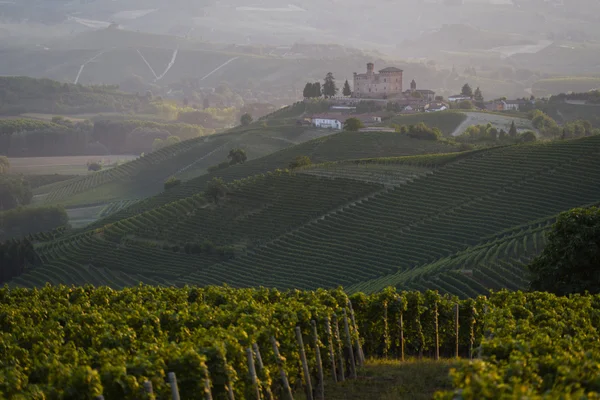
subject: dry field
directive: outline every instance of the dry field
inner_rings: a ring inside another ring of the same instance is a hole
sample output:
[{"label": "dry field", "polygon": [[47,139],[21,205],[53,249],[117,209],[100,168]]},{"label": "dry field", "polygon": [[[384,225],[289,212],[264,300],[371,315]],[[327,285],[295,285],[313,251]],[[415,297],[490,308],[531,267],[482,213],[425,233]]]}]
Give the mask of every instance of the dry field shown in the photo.
[{"label": "dry field", "polygon": [[107,167],[118,162],[123,162],[135,159],[138,156],[130,155],[112,155],[110,156],[76,156],[54,157],[35,157],[9,158],[11,166],[11,172],[32,175],[60,174],[73,175],[83,175],[88,173],[87,162],[101,162]]}]

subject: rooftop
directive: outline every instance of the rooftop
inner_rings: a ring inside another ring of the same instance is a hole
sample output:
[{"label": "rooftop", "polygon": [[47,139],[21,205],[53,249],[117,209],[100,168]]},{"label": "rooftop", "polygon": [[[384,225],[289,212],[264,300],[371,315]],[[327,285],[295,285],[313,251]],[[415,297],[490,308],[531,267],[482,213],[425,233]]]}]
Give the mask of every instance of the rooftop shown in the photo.
[{"label": "rooftop", "polygon": [[378,71],[381,73],[382,72],[402,72],[404,71],[400,69],[395,67],[388,67]]}]

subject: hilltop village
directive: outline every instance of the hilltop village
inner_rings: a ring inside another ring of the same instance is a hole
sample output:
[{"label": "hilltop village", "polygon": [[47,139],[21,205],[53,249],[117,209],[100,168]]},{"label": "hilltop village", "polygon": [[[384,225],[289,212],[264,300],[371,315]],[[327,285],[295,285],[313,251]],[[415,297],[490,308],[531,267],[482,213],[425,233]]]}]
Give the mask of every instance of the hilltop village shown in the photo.
[{"label": "hilltop village", "polygon": [[476,109],[488,111],[523,111],[530,108],[533,103],[533,99],[521,99],[513,100],[501,99],[485,102],[480,88],[473,89],[466,83],[461,93],[450,96],[446,99],[442,96],[436,96],[435,90],[418,88],[416,80],[412,78],[409,89],[404,90],[403,81],[403,70],[396,67],[386,67],[376,72],[374,63],[368,62],[365,74],[354,72],[353,77],[353,89],[346,80],[342,92],[343,96],[338,96],[338,90],[331,73],[327,74],[323,87],[318,83],[307,83],[304,92],[304,100],[309,102],[312,98],[324,96],[330,104],[329,110],[324,113],[317,113],[300,120],[299,124],[309,124],[316,127],[341,130],[346,120],[351,117],[359,120],[364,127],[360,129],[366,131],[371,130],[369,126],[381,123],[384,112],[393,111],[400,114],[406,114],[438,112],[454,108],[459,109]]}]

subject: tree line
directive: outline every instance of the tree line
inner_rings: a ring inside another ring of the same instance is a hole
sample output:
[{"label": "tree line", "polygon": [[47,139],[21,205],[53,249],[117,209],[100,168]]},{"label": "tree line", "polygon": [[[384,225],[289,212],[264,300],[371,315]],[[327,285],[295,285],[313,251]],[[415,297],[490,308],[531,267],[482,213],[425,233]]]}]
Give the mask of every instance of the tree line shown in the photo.
[{"label": "tree line", "polygon": [[[326,98],[333,97],[337,95],[340,89],[337,87],[333,73],[329,72],[324,79],[324,83],[322,86],[320,82],[307,82],[303,91],[303,98],[319,98],[323,96]],[[342,92],[343,96],[350,96],[352,93],[348,80],[346,80],[343,87]]]},{"label": "tree line", "polygon": [[19,276],[25,272],[28,267],[39,262],[39,258],[35,251],[32,242],[26,238],[19,240],[9,240],[5,242],[0,242],[0,284],[4,284],[14,278]]},{"label": "tree line", "polygon": [[32,234],[49,231],[62,227],[67,227],[69,222],[68,216],[65,210],[62,206],[47,206],[45,207],[19,207],[5,211],[0,211],[0,241],[15,238],[20,238]]}]

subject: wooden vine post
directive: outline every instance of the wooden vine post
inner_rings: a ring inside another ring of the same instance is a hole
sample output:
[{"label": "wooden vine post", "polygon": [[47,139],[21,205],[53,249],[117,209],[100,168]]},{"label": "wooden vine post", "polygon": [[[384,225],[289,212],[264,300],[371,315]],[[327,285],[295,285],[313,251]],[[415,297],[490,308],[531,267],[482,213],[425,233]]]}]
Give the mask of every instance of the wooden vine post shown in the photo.
[{"label": "wooden vine post", "polygon": [[400,328],[400,338],[401,356],[401,361],[405,361],[405,348],[404,331],[403,312],[401,312],[400,315],[400,322],[399,320]]},{"label": "wooden vine post", "polygon": [[361,366],[364,364],[365,359],[364,354],[360,340],[360,336],[357,324],[356,325],[355,317],[351,301],[349,299],[348,301],[348,305],[350,312],[351,321],[353,326],[353,328],[356,333],[357,338],[356,343],[356,349],[358,361],[358,365]]},{"label": "wooden vine post", "polygon": [[284,391],[288,398],[288,400],[293,400],[293,395],[287,377],[279,351],[278,345],[276,339],[272,335],[271,340],[273,350],[276,360],[276,362],[279,368],[281,378]]},{"label": "wooden vine post", "polygon": [[[259,372],[260,371],[264,371],[264,366],[260,351],[258,346],[257,343],[253,343],[252,348],[253,348],[257,363]],[[265,394],[266,400],[273,400],[273,395],[269,386],[267,386],[269,385],[265,386]]]},{"label": "wooden vine post", "polygon": [[300,327],[296,327],[296,333],[303,370],[307,400],[313,400],[313,396],[311,380],[310,373],[305,352],[301,331]]},{"label": "wooden vine post", "polygon": [[332,331],[329,317],[325,318],[326,331],[328,339],[328,343],[329,357],[331,365],[332,375],[335,384],[336,382],[337,384],[337,379],[336,366],[334,350],[333,343]]},{"label": "wooden vine post", "polygon": [[350,379],[356,379],[357,375],[356,374],[356,365],[354,355],[354,351],[352,345],[352,338],[351,340],[349,325],[346,311],[344,308],[343,314],[345,334],[346,336],[346,345],[349,356],[350,362]]},{"label": "wooden vine post", "polygon": [[459,303],[455,304],[455,358],[459,358]]},{"label": "wooden vine post", "polygon": [[340,376],[339,380],[342,382],[346,381],[345,380],[345,373],[344,369],[345,366],[343,356],[342,343],[340,334],[339,329],[339,325],[336,314],[333,314],[333,318],[335,329],[335,334],[337,338],[337,344],[338,342],[337,350],[338,348],[339,372]]},{"label": "wooden vine post", "polygon": [[311,322],[315,352],[317,366],[319,383],[318,382],[317,392],[319,399],[324,400],[325,396],[324,391],[324,375],[323,371],[321,355],[320,350],[319,341],[317,328],[315,319],[311,321]]},{"label": "wooden vine post", "polygon": [[168,379],[171,387],[172,399],[173,400],[180,400],[179,392],[178,389],[176,376],[174,372],[169,372],[168,375]]},{"label": "wooden vine post", "polygon": [[143,386],[144,392],[147,394],[153,394],[153,386],[151,381],[146,380],[145,382],[144,380]]},{"label": "wooden vine post", "polygon": [[438,361],[439,359],[439,322],[438,303],[436,300],[434,309],[435,323],[435,360]]},{"label": "wooden vine post", "polygon": [[247,360],[249,371],[250,376],[254,390],[255,394],[255,399],[260,400],[261,398],[260,394],[260,390],[256,373],[253,354],[251,347],[248,347],[246,350]]}]

